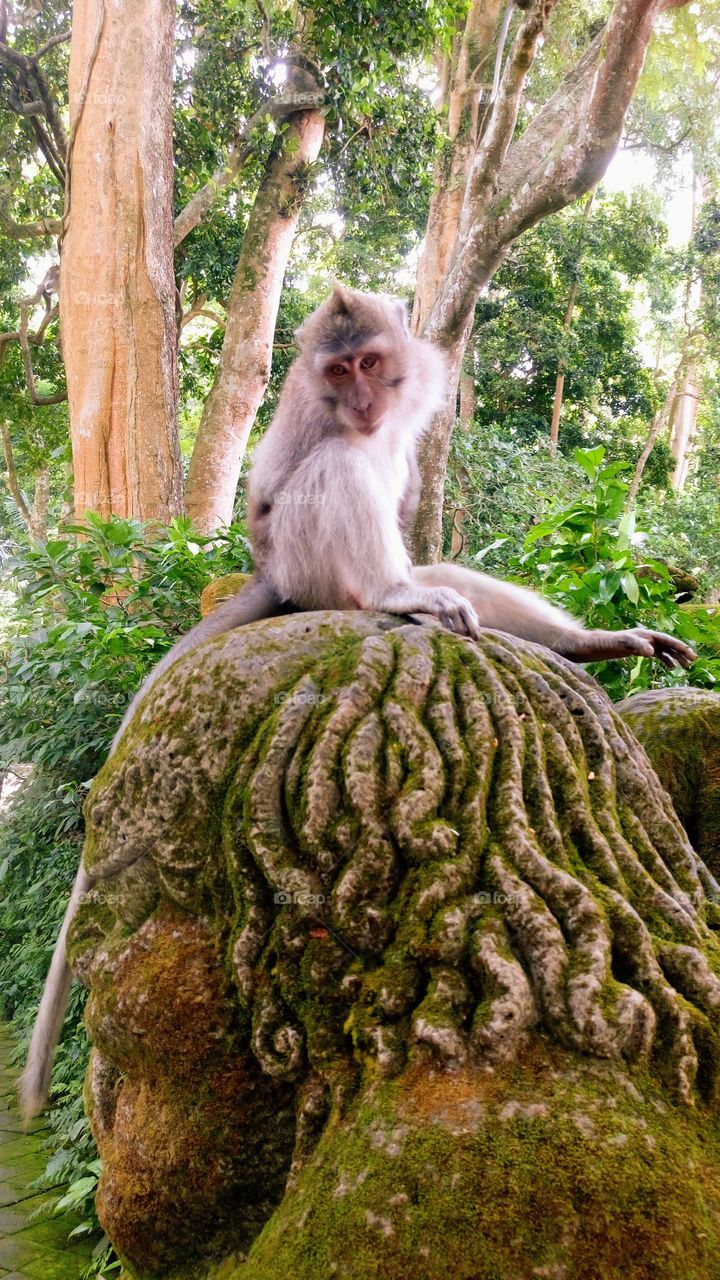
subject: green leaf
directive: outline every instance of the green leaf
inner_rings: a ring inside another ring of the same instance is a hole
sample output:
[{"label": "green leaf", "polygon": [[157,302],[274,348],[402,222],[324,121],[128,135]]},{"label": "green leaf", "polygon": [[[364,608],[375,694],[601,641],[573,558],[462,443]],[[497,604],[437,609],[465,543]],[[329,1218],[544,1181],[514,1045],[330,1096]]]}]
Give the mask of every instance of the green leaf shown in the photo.
[{"label": "green leaf", "polygon": [[573,452],[573,457],[576,462],[583,470],[590,480],[594,480],[605,455],[605,449],[603,445],[599,445],[594,448],[585,450],[576,448]]},{"label": "green leaf", "polygon": [[636,605],[638,605],[640,593],[637,579],[632,572],[627,572],[622,575],[621,584],[626,595],[631,602]]}]

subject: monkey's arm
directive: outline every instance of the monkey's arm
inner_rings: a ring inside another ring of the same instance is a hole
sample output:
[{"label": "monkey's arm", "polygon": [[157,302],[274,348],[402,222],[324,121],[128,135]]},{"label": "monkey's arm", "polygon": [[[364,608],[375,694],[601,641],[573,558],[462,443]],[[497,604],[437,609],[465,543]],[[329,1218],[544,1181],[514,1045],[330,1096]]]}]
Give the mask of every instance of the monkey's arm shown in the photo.
[{"label": "monkey's arm", "polygon": [[531,591],[454,564],[439,564],[412,568],[413,579],[423,584],[453,587],[472,603],[480,624],[537,642],[576,662],[589,662],[629,656],[656,657],[667,666],[690,666],[697,655],[678,638],[641,628],[623,631],[585,630],[579,621]]},{"label": "monkey's arm", "polygon": [[408,479],[399,505],[398,516],[401,528],[405,532],[409,531],[413,524],[417,510],[421,493],[422,479],[414,447],[408,455]]}]

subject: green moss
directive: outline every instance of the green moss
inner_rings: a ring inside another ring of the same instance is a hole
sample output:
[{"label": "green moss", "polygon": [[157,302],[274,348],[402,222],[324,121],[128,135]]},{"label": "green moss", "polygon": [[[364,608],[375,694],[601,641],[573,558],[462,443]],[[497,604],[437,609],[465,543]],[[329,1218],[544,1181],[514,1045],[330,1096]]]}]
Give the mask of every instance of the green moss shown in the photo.
[{"label": "green moss", "polygon": [[692,1117],[667,1106],[646,1079],[646,1096],[607,1069],[577,1068],[541,1052],[502,1079],[493,1074],[460,1072],[447,1076],[417,1071],[388,1085],[374,1087],[348,1118],[328,1128],[311,1163],[256,1242],[242,1267],[231,1272],[232,1280],[317,1280],[318,1276],[342,1275],[345,1280],[407,1280],[527,1280],[542,1275],[590,1280],[715,1280],[720,1276],[720,1184],[717,1135],[705,1133]]}]

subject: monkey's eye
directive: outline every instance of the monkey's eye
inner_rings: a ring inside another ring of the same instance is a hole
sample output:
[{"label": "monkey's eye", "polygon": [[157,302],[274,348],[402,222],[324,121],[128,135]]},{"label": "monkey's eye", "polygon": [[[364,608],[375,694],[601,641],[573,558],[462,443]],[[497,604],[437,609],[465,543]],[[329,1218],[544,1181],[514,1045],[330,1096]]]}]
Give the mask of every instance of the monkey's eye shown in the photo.
[{"label": "monkey's eye", "polygon": [[327,372],[334,377],[344,377],[347,373],[347,369],[344,365],[336,364],[337,365],[330,366]]},{"label": "monkey's eye", "polygon": [[360,368],[363,370],[370,370],[377,366],[379,359],[377,355],[368,354],[360,362]]}]

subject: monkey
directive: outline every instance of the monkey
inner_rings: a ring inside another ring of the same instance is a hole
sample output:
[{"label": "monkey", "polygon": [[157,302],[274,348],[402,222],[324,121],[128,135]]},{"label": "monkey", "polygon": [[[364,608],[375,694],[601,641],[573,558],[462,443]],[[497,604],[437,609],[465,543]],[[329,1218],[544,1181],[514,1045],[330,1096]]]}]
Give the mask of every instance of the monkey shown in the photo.
[{"label": "monkey", "polygon": [[[445,358],[435,346],[411,335],[405,304],[381,295],[369,295],[338,285],[296,333],[300,354],[289,371],[272,422],[255,451],[248,484],[248,523],[253,544],[255,575],[248,585],[189,631],[158,663],[130,704],[109,751],[112,757],[139,703],[162,673],[200,643],[242,626],[295,609],[370,609],[400,614],[425,623],[430,620],[473,640],[486,627],[532,640],[578,662],[631,655],[656,656],[668,665],[689,665],[695,655],[680,640],[641,628],[620,632],[586,631],[578,620],[528,590],[452,564],[412,566],[401,532],[412,523],[420,491],[416,444],[445,397],[447,370]],[[42,1109],[48,1096],[53,1055],[62,1025],[71,977],[64,951],[67,933],[79,902],[94,882],[81,865],[58,938],[19,1087],[22,1110],[27,1121]]]}]

